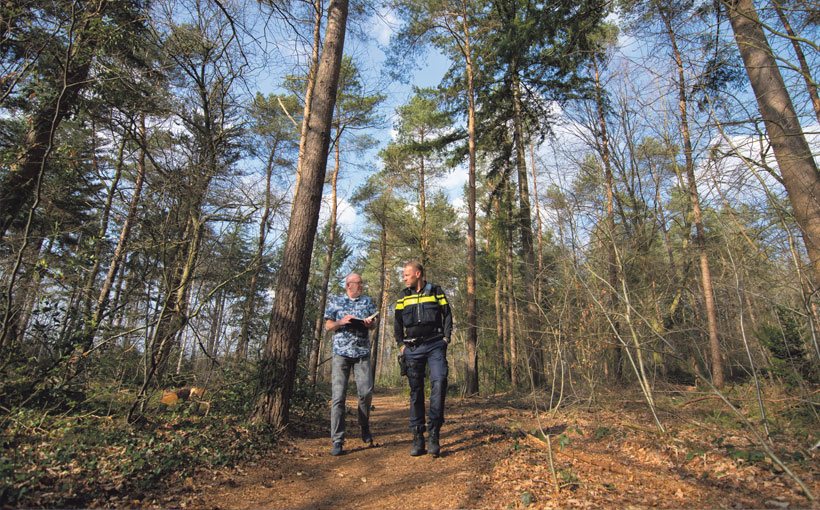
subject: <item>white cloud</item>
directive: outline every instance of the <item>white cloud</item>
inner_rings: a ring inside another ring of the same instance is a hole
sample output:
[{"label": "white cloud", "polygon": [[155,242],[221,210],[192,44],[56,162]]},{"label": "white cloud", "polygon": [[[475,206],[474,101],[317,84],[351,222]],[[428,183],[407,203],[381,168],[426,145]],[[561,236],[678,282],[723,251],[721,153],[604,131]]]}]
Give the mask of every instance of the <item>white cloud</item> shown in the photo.
[{"label": "white cloud", "polygon": [[[724,154],[713,166],[704,159],[700,161],[696,170],[699,190],[703,196],[710,196],[712,200],[720,202],[725,198],[732,202],[754,203],[766,198],[765,188],[775,193],[781,193],[785,191],[777,180],[759,166],[762,153],[767,153],[766,163],[779,174],[780,170],[770,147],[761,148],[761,139],[757,136],[735,135],[728,138],[715,138],[709,146]],[[820,165],[820,137],[817,133],[820,125],[814,124],[803,128],[808,143],[815,157],[815,161]],[[720,187],[720,196],[715,195],[715,186]]]},{"label": "white cloud", "polygon": [[346,200],[342,199],[339,204],[338,209],[338,216],[337,220],[343,230],[350,231],[357,222],[358,216],[357,212],[354,206]]},{"label": "white cloud", "polygon": [[389,9],[385,12],[381,12],[372,17],[373,27],[373,35],[378,44],[385,46],[390,43],[390,39],[395,32],[395,27],[399,25],[399,21],[392,9]]},{"label": "white cloud", "polygon": [[459,167],[447,174],[441,181],[441,186],[446,192],[452,203],[460,200],[464,192],[464,186],[467,182],[469,178],[468,169]]},{"label": "white cloud", "polygon": [[[355,207],[345,199],[337,197],[337,223],[342,231],[349,231],[353,228],[357,221],[357,213]],[[320,211],[319,223],[320,227],[329,221],[331,208],[331,195],[323,195],[322,204]]]}]

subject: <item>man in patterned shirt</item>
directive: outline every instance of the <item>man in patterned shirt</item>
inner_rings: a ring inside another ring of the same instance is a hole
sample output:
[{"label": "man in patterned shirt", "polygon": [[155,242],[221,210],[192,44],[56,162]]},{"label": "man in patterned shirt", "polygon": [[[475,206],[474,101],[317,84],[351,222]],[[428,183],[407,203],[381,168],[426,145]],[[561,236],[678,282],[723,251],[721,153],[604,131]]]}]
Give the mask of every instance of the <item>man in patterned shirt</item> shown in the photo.
[{"label": "man in patterned shirt", "polygon": [[370,317],[376,313],[376,307],[370,298],[362,295],[363,285],[362,277],[355,273],[350,273],[345,280],[346,294],[332,297],[324,313],[326,331],[335,331],[333,339],[332,376],[331,432],[332,446],[331,455],[342,455],[345,431],[345,402],[347,386],[351,370],[353,371],[358,391],[358,423],[361,427],[362,439],[365,444],[372,446],[373,440],[369,427],[369,415],[374,384],[370,372],[370,342],[368,332],[376,328],[378,319]]}]

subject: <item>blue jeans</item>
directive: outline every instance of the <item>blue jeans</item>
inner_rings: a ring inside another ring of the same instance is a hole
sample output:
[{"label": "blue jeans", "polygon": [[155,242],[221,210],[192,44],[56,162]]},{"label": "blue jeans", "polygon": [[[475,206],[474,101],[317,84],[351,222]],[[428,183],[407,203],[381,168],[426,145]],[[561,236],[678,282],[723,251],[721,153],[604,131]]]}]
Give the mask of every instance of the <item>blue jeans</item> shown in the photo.
[{"label": "blue jeans", "polygon": [[425,367],[429,365],[431,391],[428,417],[430,428],[440,428],[444,421],[444,405],[447,386],[448,367],[446,355],[447,344],[443,339],[423,344],[414,347],[408,346],[403,350],[408,369],[408,379],[410,387],[410,427],[425,426],[425,402],[424,389]]},{"label": "blue jeans", "polygon": [[331,416],[331,438],[333,443],[344,442],[345,428],[345,402],[348,382],[351,370],[353,370],[358,392],[358,425],[363,426],[368,426],[373,390],[373,382],[370,371],[369,356],[361,358],[355,358],[334,354],[332,360],[332,393]]}]

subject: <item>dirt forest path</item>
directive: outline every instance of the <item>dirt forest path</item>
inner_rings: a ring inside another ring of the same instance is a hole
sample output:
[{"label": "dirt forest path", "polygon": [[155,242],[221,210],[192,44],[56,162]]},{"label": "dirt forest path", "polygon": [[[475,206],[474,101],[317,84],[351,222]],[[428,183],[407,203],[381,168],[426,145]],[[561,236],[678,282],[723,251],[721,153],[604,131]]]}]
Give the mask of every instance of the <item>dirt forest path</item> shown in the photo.
[{"label": "dirt forest path", "polygon": [[[298,430],[289,430],[273,450],[234,469],[209,472],[187,480],[178,493],[166,495],[163,508],[382,509],[413,510],[470,508],[507,509],[585,508],[608,509],[635,508],[820,508],[804,496],[791,478],[756,451],[752,437],[734,429],[728,432],[715,426],[710,409],[695,410],[696,405],[658,411],[670,430],[664,435],[658,434],[647,406],[630,395],[616,394],[605,408],[592,409],[580,404],[561,407],[557,412],[534,412],[532,398],[512,399],[502,396],[448,400],[447,421],[441,433],[442,456],[409,457],[411,434],[408,423],[408,397],[381,391],[374,398],[370,424],[377,445],[365,448],[353,413],[348,413],[345,455],[331,457],[327,417],[319,423],[301,423]],[[791,467],[820,495],[820,453],[816,449]],[[539,428],[551,436],[551,450],[539,435]],[[801,445],[780,443],[780,447],[799,452]],[[348,406],[355,411],[356,396],[348,396]],[[709,402],[697,397],[696,403]]]},{"label": "dirt forest path", "polygon": [[[448,406],[448,423],[442,430],[442,454],[437,458],[427,455],[416,457],[408,456],[412,435],[409,428],[407,396],[375,395],[371,415],[371,428],[375,441],[374,447],[364,447],[355,417],[348,413],[344,455],[337,457],[329,456],[331,445],[327,430],[308,438],[290,439],[277,457],[260,462],[257,468],[224,481],[202,504],[212,508],[284,508],[339,509],[346,508],[379,509],[468,508],[477,506],[483,495],[482,477],[490,466],[489,459],[497,457],[488,451],[503,435],[492,435],[486,410],[462,405],[458,401]],[[348,397],[348,407],[355,409],[356,396]]]}]

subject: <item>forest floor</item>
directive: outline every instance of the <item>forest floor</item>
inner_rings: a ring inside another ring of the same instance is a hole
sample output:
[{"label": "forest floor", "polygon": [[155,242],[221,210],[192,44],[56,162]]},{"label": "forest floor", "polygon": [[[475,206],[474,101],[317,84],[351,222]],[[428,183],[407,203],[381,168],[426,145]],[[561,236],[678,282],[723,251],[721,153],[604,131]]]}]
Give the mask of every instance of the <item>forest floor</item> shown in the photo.
[{"label": "forest floor", "polygon": [[[381,391],[374,397],[371,424],[376,446],[364,447],[353,413],[349,413],[344,456],[331,457],[327,423],[295,423],[285,434],[275,451],[234,468],[201,473],[170,489],[163,497],[133,502],[138,506],[206,508],[365,509],[562,508],[820,508],[808,500],[795,481],[769,460],[748,434],[707,395],[681,393],[676,397],[663,399],[666,407],[658,411],[667,433],[659,434],[647,405],[636,396],[610,395],[608,404],[565,403],[556,411],[535,411],[532,398],[493,397],[449,399],[447,422],[442,430],[440,458],[408,456],[412,436],[407,422],[408,398],[395,392]],[[816,495],[820,496],[820,452],[807,449],[818,437],[797,440],[775,439],[774,450]],[[348,406],[355,410],[355,396],[348,398]],[[541,432],[551,437],[549,446]]]}]

